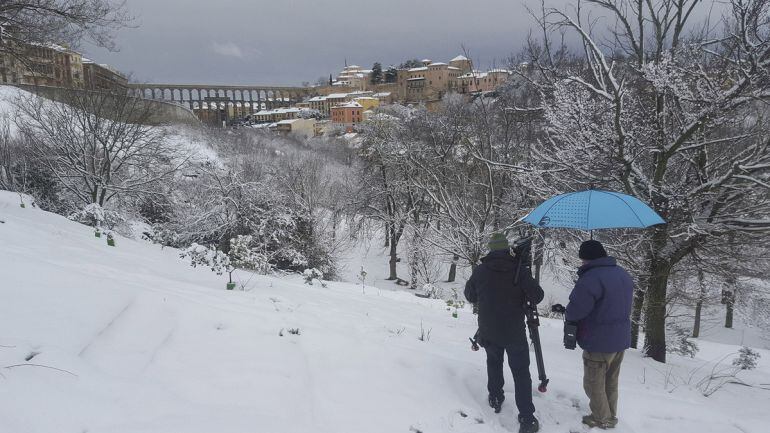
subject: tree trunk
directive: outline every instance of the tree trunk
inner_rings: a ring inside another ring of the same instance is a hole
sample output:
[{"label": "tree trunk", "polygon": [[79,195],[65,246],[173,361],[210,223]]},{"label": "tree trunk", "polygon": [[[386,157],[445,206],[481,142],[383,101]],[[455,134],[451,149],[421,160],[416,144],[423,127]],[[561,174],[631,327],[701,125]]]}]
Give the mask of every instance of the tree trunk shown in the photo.
[{"label": "tree trunk", "polygon": [[392,224],[388,232],[390,238],[389,243],[390,251],[389,272],[389,276],[386,280],[397,280],[397,246],[398,242],[396,238],[395,229]]},{"label": "tree trunk", "polygon": [[654,257],[651,264],[650,278],[646,295],[647,299],[644,317],[645,329],[645,339],[644,354],[659,362],[666,363],[666,336],[665,332],[667,285],[669,276],[669,264],[665,261]]},{"label": "tree trunk", "polygon": [[734,305],[736,297],[736,281],[733,277],[729,277],[728,282],[727,289],[723,290],[722,302],[726,305],[725,328],[733,328],[733,323]]},{"label": "tree trunk", "polygon": [[631,322],[632,326],[631,331],[631,347],[638,348],[638,343],[643,309],[645,297],[645,293],[641,288],[637,287],[634,293],[634,297],[631,318]]},{"label": "tree trunk", "polygon": [[454,282],[456,278],[457,265],[458,259],[459,261],[459,256],[455,255],[453,257],[452,263],[450,267],[447,282]]},{"label": "tree trunk", "polygon": [[725,328],[732,328],[733,326],[734,301],[731,297],[726,303]]},{"label": "tree trunk", "polygon": [[698,300],[696,304],[693,329],[692,336],[694,338],[699,338],[700,328],[701,317],[702,305],[702,300]]},{"label": "tree trunk", "polygon": [[656,256],[655,253],[661,251],[666,243],[666,232],[658,228],[653,236],[652,255],[650,262],[650,278],[647,283],[647,305],[644,311],[644,328],[645,332],[644,343],[644,354],[659,362],[666,362],[666,301],[668,285],[668,280],[671,269],[670,263],[666,260]]},{"label": "tree trunk", "polygon": [[698,273],[699,289],[699,293],[698,298],[696,304],[692,337],[697,338],[699,337],[701,321],[701,317],[703,302],[705,294],[705,288],[703,278],[704,278],[702,270],[699,270]]}]

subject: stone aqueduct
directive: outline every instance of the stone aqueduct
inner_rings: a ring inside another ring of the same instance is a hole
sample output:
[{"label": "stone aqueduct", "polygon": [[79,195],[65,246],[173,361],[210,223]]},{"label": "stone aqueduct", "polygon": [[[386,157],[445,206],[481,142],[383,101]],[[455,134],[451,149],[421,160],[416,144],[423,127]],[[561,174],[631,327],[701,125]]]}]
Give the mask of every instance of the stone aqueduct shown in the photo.
[{"label": "stone aqueduct", "polygon": [[252,113],[264,109],[271,109],[289,106],[301,101],[306,97],[314,94],[313,89],[301,87],[245,86],[221,85],[209,85],[147,84],[130,84],[129,93],[139,98],[176,103],[194,111],[213,108],[223,109],[236,106],[242,107],[243,111]]}]

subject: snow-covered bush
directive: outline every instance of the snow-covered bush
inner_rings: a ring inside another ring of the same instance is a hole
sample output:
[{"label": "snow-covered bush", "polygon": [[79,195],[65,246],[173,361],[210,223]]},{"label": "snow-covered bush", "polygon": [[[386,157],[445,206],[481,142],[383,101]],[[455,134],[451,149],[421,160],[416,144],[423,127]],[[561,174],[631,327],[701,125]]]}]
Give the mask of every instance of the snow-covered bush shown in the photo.
[{"label": "snow-covered bush", "polygon": [[73,213],[67,217],[71,220],[76,221],[93,227],[113,230],[118,226],[125,223],[126,219],[118,212],[104,208],[96,203],[92,203],[85,206],[80,210]]},{"label": "snow-covered bush", "polygon": [[253,270],[261,274],[267,274],[273,269],[268,256],[263,252],[253,248],[253,236],[249,235],[240,235],[230,240],[230,250],[228,254],[232,265],[239,268]]},{"label": "snow-covered bush", "polygon": [[205,266],[209,268],[219,276],[226,272],[230,273],[234,270],[228,255],[212,246],[208,247],[194,243],[180,253],[180,258],[189,258],[192,267]]},{"label": "snow-covered bush", "polygon": [[757,366],[757,361],[761,356],[758,352],[753,350],[747,346],[743,346],[739,351],[739,355],[733,360],[732,365],[737,367],[743,370],[754,370]]},{"label": "snow-covered bush", "polygon": [[690,337],[690,333],[685,329],[676,325],[670,325],[667,335],[668,340],[667,345],[667,352],[674,353],[692,358],[696,355],[699,349],[697,344]]},{"label": "snow-covered bush", "polygon": [[321,279],[323,278],[323,274],[320,270],[313,268],[308,268],[303,271],[303,276],[305,284],[312,285],[316,283],[320,284],[322,287],[326,287],[326,285]]}]

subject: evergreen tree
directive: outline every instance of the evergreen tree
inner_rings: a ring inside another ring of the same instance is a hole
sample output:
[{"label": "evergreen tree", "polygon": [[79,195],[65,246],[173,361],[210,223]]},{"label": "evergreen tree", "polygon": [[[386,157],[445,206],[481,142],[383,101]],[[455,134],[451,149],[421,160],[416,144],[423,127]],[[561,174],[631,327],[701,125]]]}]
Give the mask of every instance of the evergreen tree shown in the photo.
[{"label": "evergreen tree", "polygon": [[384,73],[384,82],[387,83],[393,83],[397,82],[397,77],[398,73],[397,70],[394,66],[390,66]]},{"label": "evergreen tree", "polygon": [[333,81],[332,74],[330,74],[329,77],[329,86],[332,86],[333,85]]},{"label": "evergreen tree", "polygon": [[399,69],[409,69],[423,66],[423,64],[420,60],[416,59],[412,59],[404,62],[399,65]]},{"label": "evergreen tree", "polygon": [[379,84],[383,82],[383,73],[382,66],[379,62],[375,62],[373,65],[372,69],[371,78],[371,83],[374,84]]}]

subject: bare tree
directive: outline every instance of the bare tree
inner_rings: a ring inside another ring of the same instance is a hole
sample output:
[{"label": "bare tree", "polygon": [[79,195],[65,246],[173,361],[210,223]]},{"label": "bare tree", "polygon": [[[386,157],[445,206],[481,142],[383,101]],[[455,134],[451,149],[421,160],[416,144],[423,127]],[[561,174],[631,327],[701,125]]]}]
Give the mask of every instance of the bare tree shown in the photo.
[{"label": "bare tree", "polygon": [[29,56],[28,48],[30,44],[66,43],[74,45],[84,39],[99,46],[114,50],[113,32],[129,24],[131,20],[125,10],[124,1],[98,0],[0,0],[0,53],[12,54],[24,62]]},{"label": "bare tree", "polygon": [[188,161],[188,153],[165,138],[164,128],[146,125],[153,114],[151,107],[140,100],[123,95],[108,94],[93,92],[72,91],[66,93],[68,103],[58,103],[32,95],[20,97],[17,101],[18,111],[15,122],[21,134],[28,143],[37,162],[45,167],[61,186],[70,192],[84,205],[92,203],[103,205],[118,195],[156,194],[155,186],[164,180],[169,179]]},{"label": "bare tree", "polygon": [[409,172],[414,169],[404,158],[400,157],[401,142],[399,138],[404,133],[404,126],[399,118],[388,115],[375,118],[365,126],[364,141],[361,153],[363,164],[361,168],[361,187],[358,194],[360,198],[359,209],[367,217],[383,222],[385,229],[385,244],[389,249],[389,280],[398,280],[397,265],[400,260],[398,253],[399,243],[410,221],[418,221],[425,201],[409,181]]},{"label": "bare tree", "polygon": [[17,163],[18,153],[16,147],[14,138],[12,137],[10,129],[11,125],[11,121],[7,115],[3,114],[0,118],[0,189],[12,191],[16,191],[15,184],[14,167]]}]

